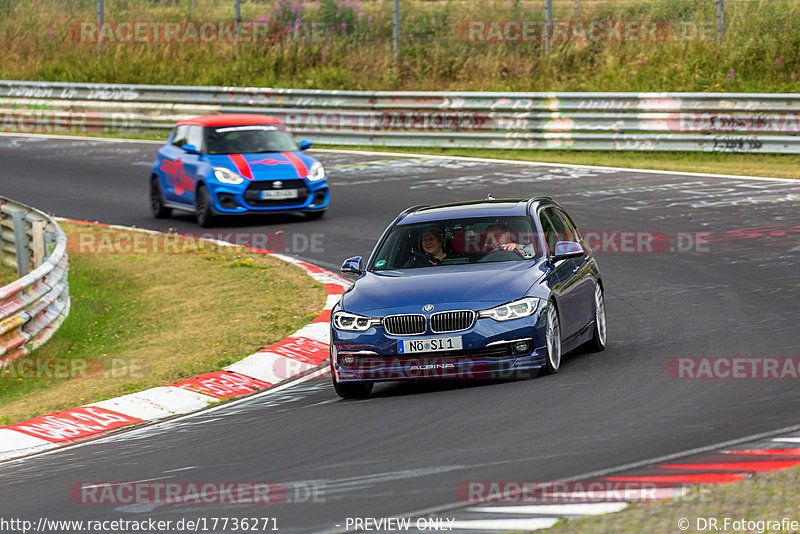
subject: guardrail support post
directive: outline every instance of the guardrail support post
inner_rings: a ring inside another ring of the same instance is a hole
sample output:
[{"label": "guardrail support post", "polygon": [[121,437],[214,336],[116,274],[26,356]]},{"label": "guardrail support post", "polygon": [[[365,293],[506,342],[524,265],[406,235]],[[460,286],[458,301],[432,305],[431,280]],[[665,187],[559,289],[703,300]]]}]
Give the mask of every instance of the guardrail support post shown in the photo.
[{"label": "guardrail support post", "polygon": [[98,42],[97,40],[98,49],[102,50],[103,45],[102,38],[103,33],[104,13],[104,0],[97,0],[97,34]]},{"label": "guardrail support post", "polygon": [[18,210],[11,211],[15,244],[17,268],[18,275],[22,277],[29,272],[30,264],[30,260],[28,247],[26,215],[24,211]]},{"label": "guardrail support post", "polygon": [[46,222],[42,220],[32,221],[32,239],[31,246],[33,257],[33,268],[35,269],[41,266],[46,256],[45,245],[45,232]]},{"label": "guardrail support post", "polygon": [[400,28],[400,13],[399,0],[393,0],[393,49],[395,70],[399,71],[399,50]]},{"label": "guardrail support post", "polygon": [[235,0],[235,21],[236,37],[236,41],[237,47],[241,36],[241,0]]},{"label": "guardrail support post", "polygon": [[545,0],[545,30],[544,34],[545,38],[545,50],[549,49],[552,30],[552,22],[553,18],[552,7],[552,0]]}]

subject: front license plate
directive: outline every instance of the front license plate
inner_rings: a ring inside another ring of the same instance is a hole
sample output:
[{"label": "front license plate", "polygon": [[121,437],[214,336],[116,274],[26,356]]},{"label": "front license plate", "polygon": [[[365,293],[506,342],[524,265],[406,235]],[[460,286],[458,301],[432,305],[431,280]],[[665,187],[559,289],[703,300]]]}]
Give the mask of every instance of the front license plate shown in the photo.
[{"label": "front license plate", "polygon": [[451,337],[436,338],[407,340],[402,340],[398,342],[398,351],[400,354],[461,350],[463,346],[461,336],[455,336]]},{"label": "front license plate", "polygon": [[289,199],[298,198],[299,194],[297,189],[289,189],[285,190],[264,190],[260,191],[260,199],[264,200],[285,199]]}]

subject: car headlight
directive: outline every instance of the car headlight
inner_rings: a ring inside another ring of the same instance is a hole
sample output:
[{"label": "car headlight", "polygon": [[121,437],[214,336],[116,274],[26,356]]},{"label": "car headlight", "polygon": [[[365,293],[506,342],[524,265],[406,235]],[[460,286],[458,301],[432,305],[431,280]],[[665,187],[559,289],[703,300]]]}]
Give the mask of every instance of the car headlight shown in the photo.
[{"label": "car headlight", "polygon": [[365,331],[372,327],[380,323],[380,319],[365,317],[360,315],[339,311],[334,314],[333,321],[335,327],[341,330],[356,331]]},{"label": "car headlight", "polygon": [[540,299],[533,297],[527,297],[491,309],[479,311],[478,317],[485,318],[491,318],[497,321],[503,321],[527,317],[533,314],[537,310]]},{"label": "car headlight", "polygon": [[223,167],[214,167],[214,172],[216,179],[222,183],[236,185],[240,184],[244,181],[243,177],[227,168]]},{"label": "car headlight", "polygon": [[321,180],[325,178],[325,171],[321,163],[317,161],[312,164],[307,176],[308,181],[317,181]]}]

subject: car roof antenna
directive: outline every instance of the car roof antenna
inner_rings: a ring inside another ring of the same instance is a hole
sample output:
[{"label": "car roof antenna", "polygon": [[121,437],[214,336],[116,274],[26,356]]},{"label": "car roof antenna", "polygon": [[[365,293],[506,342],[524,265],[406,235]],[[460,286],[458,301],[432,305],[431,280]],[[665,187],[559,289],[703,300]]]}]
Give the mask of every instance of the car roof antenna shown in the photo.
[{"label": "car roof antenna", "polygon": [[490,193],[489,193],[486,198],[485,200],[489,201],[491,200],[495,200],[495,197]]}]

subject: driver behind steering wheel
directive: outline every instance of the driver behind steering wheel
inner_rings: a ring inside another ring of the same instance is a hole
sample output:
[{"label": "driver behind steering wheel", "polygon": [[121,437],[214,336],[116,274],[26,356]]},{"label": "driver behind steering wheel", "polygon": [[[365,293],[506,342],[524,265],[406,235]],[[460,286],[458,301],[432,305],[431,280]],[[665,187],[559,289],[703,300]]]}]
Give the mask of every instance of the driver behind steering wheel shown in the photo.
[{"label": "driver behind steering wheel", "polygon": [[486,238],[484,247],[487,252],[516,252],[527,258],[533,257],[535,254],[534,244],[530,243],[521,246],[513,240],[511,231],[504,225],[500,223],[488,225]]}]

